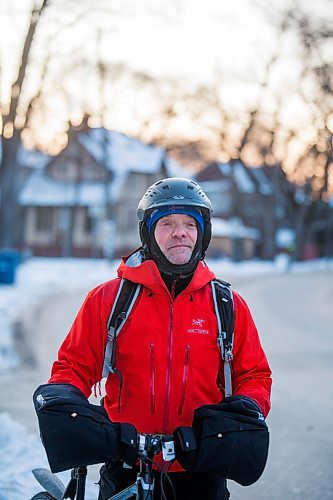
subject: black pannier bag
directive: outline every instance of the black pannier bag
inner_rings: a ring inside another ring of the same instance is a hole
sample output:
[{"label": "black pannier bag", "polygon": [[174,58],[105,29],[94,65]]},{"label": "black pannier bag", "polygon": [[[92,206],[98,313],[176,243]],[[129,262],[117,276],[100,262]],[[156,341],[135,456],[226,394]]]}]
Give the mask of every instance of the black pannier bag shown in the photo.
[{"label": "black pannier bag", "polygon": [[90,404],[81,391],[70,384],[52,384],[39,385],[33,396],[33,400],[37,415],[42,443],[45,448],[51,471],[58,472],[70,469],[79,466],[85,466],[110,461],[124,460],[131,465],[135,462],[137,455],[137,434],[134,426],[130,424],[111,422],[104,408],[96,405]]},{"label": "black pannier bag", "polygon": [[225,478],[234,480],[244,486],[250,485],[257,481],[263,473],[267,460],[269,444],[269,431],[260,409],[251,399],[240,396],[232,396],[225,399],[222,403],[214,405],[205,405],[195,410],[193,420],[192,429],[188,427],[180,427],[176,430],[176,434],[181,443],[181,449],[177,454],[177,458],[184,469],[196,472],[215,471]]}]

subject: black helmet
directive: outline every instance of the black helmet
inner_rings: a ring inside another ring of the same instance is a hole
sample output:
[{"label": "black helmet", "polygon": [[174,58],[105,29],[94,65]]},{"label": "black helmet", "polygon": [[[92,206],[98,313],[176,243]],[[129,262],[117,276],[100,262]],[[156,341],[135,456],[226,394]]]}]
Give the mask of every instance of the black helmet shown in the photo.
[{"label": "black helmet", "polygon": [[[139,230],[141,240],[146,257],[152,258],[150,246],[151,240],[148,229],[147,220],[154,210],[164,207],[174,207],[175,211],[181,207],[195,209],[199,211],[203,219],[202,236],[200,243],[200,250],[197,254],[192,256],[192,266],[194,258],[197,262],[203,259],[211,238],[211,219],[212,207],[209,199],[201,187],[195,181],[182,178],[174,177],[157,181],[153,185],[149,187],[139,203],[137,213],[139,221]],[[172,269],[178,265],[171,265]],[[185,266],[181,266],[183,271]]]}]

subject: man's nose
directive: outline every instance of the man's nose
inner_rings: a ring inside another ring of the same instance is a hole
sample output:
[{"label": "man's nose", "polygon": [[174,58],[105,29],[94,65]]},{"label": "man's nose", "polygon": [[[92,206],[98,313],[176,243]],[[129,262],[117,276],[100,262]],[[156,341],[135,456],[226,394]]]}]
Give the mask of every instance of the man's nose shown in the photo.
[{"label": "man's nose", "polygon": [[186,236],[186,230],[184,226],[180,224],[176,224],[178,225],[175,225],[172,232],[172,236],[175,237],[182,237]]}]

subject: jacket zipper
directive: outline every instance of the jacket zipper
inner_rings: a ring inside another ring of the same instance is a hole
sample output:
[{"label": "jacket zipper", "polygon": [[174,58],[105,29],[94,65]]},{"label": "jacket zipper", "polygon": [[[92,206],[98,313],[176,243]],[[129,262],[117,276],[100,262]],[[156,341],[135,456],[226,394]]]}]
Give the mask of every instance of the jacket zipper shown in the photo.
[{"label": "jacket zipper", "polygon": [[150,402],[151,412],[154,416],[155,412],[155,364],[154,345],[152,342],[150,345]]},{"label": "jacket zipper", "polygon": [[183,410],[185,398],[188,376],[189,363],[190,355],[190,346],[188,345],[187,344],[186,348],[184,365],[183,374],[182,385],[179,404],[178,409],[178,415],[181,415]]},{"label": "jacket zipper", "polygon": [[170,291],[171,297],[171,301],[169,311],[169,315],[170,319],[169,323],[168,340],[167,363],[166,384],[166,388],[165,409],[164,414],[163,433],[167,434],[168,430],[169,411],[170,401],[171,377],[172,348],[172,337],[173,315],[173,307],[174,303],[175,293],[176,280],[172,281],[171,293]]}]

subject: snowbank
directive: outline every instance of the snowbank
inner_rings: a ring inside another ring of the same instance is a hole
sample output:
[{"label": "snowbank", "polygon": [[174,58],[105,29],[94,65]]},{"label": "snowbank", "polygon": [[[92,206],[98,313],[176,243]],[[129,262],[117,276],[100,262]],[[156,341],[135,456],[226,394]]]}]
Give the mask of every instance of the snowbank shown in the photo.
[{"label": "snowbank", "polygon": [[55,294],[86,287],[90,288],[113,277],[118,263],[111,263],[103,260],[73,259],[33,258],[18,267],[15,285],[0,285],[0,374],[16,366],[19,361],[13,341],[13,330],[15,322],[24,316],[25,312],[34,308],[49,297]]},{"label": "snowbank", "polygon": [[[27,433],[23,426],[15,422],[6,414],[2,413],[0,416],[0,447],[1,451],[0,458],[0,500],[27,500],[35,494],[43,489],[35,479],[31,471],[35,468],[43,467],[48,468],[46,456],[44,450],[38,437]],[[86,500],[96,500],[98,492],[98,487],[88,479]],[[66,471],[65,473],[57,474],[60,479],[67,485],[71,473]]]}]

